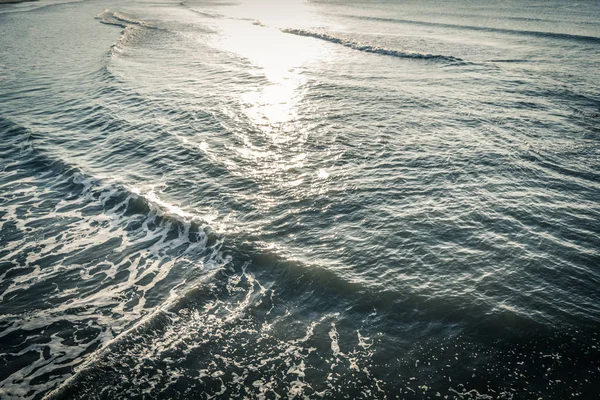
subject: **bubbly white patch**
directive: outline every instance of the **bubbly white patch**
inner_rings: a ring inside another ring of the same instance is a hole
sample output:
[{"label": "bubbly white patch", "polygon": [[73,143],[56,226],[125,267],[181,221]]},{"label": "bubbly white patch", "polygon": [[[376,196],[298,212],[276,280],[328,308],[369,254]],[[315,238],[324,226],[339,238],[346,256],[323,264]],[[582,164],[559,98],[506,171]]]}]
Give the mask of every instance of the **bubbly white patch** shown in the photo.
[{"label": "bubbly white patch", "polygon": [[331,349],[335,357],[339,356],[341,353],[338,341],[338,334],[334,323],[331,324],[331,329],[329,333],[329,336],[331,340]]},{"label": "bubbly white patch", "polygon": [[[182,210],[161,200],[152,191],[144,196],[113,186],[103,187],[91,178],[79,173],[57,174],[50,172],[22,178],[2,172],[4,193],[10,193],[10,197],[2,196],[4,214],[0,219],[0,230],[6,239],[2,251],[2,260],[10,265],[0,276],[3,326],[0,330],[0,340],[6,340],[14,335],[23,335],[23,342],[11,357],[26,357],[33,361],[14,371],[0,383],[0,390],[13,396],[26,398],[32,387],[39,391],[53,387],[64,380],[97,349],[103,348],[114,338],[159,306],[173,301],[181,290],[210,271],[227,263],[219,252],[220,242],[210,243],[201,225],[192,222]],[[183,275],[184,279],[167,279],[173,273]],[[69,187],[69,194],[59,191],[61,187]],[[31,300],[28,293],[37,293],[36,298]],[[148,305],[148,295],[154,299]],[[70,365],[72,371],[64,371]]]}]

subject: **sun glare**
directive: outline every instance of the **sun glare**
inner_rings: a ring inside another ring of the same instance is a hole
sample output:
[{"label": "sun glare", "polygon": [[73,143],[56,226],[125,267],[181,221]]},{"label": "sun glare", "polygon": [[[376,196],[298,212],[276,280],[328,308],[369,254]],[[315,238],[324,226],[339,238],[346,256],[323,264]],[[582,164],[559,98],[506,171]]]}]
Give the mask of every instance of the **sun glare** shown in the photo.
[{"label": "sun glare", "polygon": [[[266,78],[266,82],[241,95],[241,101],[245,108],[245,114],[261,129],[271,134],[275,130],[285,131],[284,124],[293,121],[296,116],[296,105],[302,98],[302,88],[306,81],[302,74],[302,68],[311,63],[316,62],[326,54],[321,44],[281,32],[282,28],[301,25],[305,26],[316,20],[312,17],[310,6],[303,1],[296,1],[281,3],[258,1],[254,0],[239,6],[230,13],[237,18],[224,20],[221,27],[225,34],[221,38],[220,46],[233,53],[246,59],[255,67],[254,71]],[[253,21],[248,20],[251,14]]]}]

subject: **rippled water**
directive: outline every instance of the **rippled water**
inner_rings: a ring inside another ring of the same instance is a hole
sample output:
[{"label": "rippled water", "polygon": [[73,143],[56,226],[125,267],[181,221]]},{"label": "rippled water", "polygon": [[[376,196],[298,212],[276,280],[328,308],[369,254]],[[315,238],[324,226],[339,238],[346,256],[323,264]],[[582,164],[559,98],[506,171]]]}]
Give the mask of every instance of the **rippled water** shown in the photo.
[{"label": "rippled water", "polygon": [[44,1],[0,6],[0,395],[1,399],[222,398],[305,398],[592,399],[600,392],[600,16],[598,1],[469,1],[283,2],[157,1],[87,1],[67,3]]}]

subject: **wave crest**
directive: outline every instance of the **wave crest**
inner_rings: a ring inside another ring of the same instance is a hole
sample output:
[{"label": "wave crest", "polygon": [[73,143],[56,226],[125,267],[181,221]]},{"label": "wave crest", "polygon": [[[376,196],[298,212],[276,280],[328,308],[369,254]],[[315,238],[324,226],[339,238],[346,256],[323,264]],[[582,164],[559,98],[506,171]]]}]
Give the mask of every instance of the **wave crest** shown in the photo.
[{"label": "wave crest", "polygon": [[125,28],[132,26],[137,26],[150,29],[159,29],[158,27],[148,23],[144,21],[138,20],[122,13],[107,9],[106,9],[101,13],[96,16],[96,17],[100,22],[109,25],[113,25]]},{"label": "wave crest", "polygon": [[405,19],[366,16],[344,15],[344,17],[355,19],[402,24],[434,27],[455,29],[517,35],[551,39],[576,41],[578,42],[596,44],[600,43],[600,37],[595,36],[583,35],[568,33],[514,29],[495,27],[444,23],[440,22],[433,22]]},{"label": "wave crest", "polygon": [[[150,315],[175,301],[199,280],[207,279],[228,264],[230,258],[221,251],[223,240],[198,216],[187,215],[160,198],[150,190],[138,190],[97,178],[44,149],[44,136],[0,117],[0,138],[6,146],[0,150],[0,180],[3,190],[0,194],[0,241],[4,244],[0,250],[0,301],[3,305],[0,341],[7,344],[18,337],[19,351],[40,356],[28,360],[24,366],[15,361],[8,364],[0,377],[0,387],[8,393],[25,396],[22,388],[34,387],[40,394],[60,384],[79,365],[118,336]],[[49,346],[54,350],[52,363],[42,356]],[[40,344],[37,339],[46,333],[47,344]]]},{"label": "wave crest", "polygon": [[282,32],[295,35],[309,37],[326,41],[344,46],[352,49],[369,53],[377,54],[401,58],[416,59],[438,60],[456,64],[457,63],[464,63],[463,59],[456,57],[436,54],[415,52],[400,50],[390,49],[378,46],[374,46],[353,41],[334,36],[326,33],[301,29],[287,28],[281,30]]}]

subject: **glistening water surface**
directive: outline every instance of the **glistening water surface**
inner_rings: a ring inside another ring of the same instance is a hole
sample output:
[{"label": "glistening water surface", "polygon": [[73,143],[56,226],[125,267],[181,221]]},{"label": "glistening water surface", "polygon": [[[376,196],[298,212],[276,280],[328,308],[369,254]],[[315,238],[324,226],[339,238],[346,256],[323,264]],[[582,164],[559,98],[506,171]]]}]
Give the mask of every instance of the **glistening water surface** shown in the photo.
[{"label": "glistening water surface", "polygon": [[0,6],[0,398],[5,399],[206,399],[210,398],[593,399],[600,393],[600,8],[598,1],[338,1],[89,0],[72,2],[43,1]]}]

